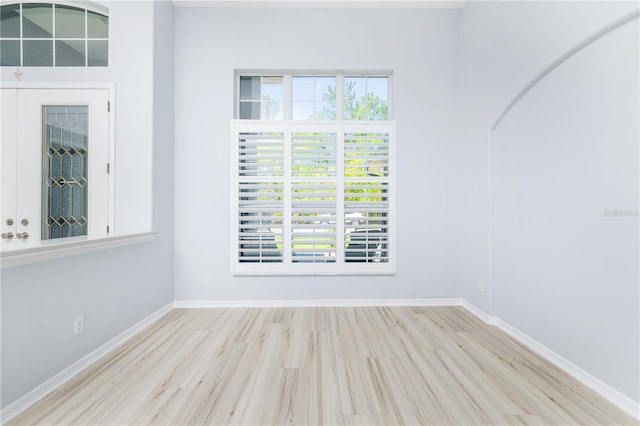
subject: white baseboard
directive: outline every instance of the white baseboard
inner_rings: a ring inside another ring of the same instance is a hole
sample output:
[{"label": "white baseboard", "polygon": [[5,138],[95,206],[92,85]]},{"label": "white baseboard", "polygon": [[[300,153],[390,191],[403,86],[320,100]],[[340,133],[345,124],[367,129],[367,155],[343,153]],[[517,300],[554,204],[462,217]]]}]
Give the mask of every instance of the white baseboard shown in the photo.
[{"label": "white baseboard", "polygon": [[28,408],[71,379],[91,365],[98,361],[110,352],[152,324],[173,309],[173,304],[170,303],[139,322],[85,356],[37,387],[9,405],[0,412],[0,424],[5,424]]},{"label": "white baseboard", "polygon": [[487,324],[496,326],[509,335],[548,361],[552,363],[588,387],[619,408],[635,418],[640,420],[640,404],[613,388],[607,384],[571,362],[557,353],[531,337],[497,317],[489,315],[473,305],[463,300],[462,306]]},{"label": "white baseboard", "polygon": [[455,298],[443,298],[441,299],[294,299],[272,300],[181,300],[175,301],[173,306],[176,308],[219,308],[244,307],[248,308],[257,307],[351,307],[378,306],[463,306],[463,299]]},{"label": "white baseboard", "polygon": [[495,325],[496,318],[486,313],[480,309],[463,299],[462,305],[463,307],[484,322],[490,325]]}]

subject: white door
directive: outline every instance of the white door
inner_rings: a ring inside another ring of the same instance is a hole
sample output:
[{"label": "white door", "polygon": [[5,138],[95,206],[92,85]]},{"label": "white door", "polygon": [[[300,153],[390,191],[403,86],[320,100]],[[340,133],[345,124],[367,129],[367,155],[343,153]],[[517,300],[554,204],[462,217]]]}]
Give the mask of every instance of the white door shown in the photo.
[{"label": "white door", "polygon": [[[109,221],[109,181],[107,167],[109,152],[109,114],[108,110],[109,90],[102,89],[3,89],[2,129],[2,170],[3,192],[2,197],[3,249],[21,248],[44,240],[91,235],[106,234]],[[12,99],[9,95],[5,103],[5,90],[15,93],[15,108],[5,108]],[[13,119],[16,124],[13,130],[7,129],[5,138],[5,119]],[[15,188],[13,195],[9,190],[5,196],[5,180]],[[15,160],[12,165],[10,154],[14,153]],[[8,233],[13,233],[15,237],[9,238]],[[8,153],[6,162],[3,154]],[[7,224],[13,222],[13,229]]]},{"label": "white door", "polygon": [[0,228],[2,232],[2,249],[15,238],[16,230],[16,208],[15,204],[16,192],[16,145],[18,125],[17,120],[17,89],[0,89],[0,149],[1,177],[0,181],[1,189],[0,211],[1,219]]}]

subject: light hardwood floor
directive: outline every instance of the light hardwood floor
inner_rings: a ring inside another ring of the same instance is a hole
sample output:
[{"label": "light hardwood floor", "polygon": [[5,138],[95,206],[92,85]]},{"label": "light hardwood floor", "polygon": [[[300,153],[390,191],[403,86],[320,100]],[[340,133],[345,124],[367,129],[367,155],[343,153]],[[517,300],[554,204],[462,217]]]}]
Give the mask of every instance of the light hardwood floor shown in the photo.
[{"label": "light hardwood floor", "polygon": [[303,425],[485,424],[635,424],[639,423],[493,326],[487,326],[461,307],[359,307],[355,308],[276,308],[176,309],[18,417],[11,424],[181,424]]}]

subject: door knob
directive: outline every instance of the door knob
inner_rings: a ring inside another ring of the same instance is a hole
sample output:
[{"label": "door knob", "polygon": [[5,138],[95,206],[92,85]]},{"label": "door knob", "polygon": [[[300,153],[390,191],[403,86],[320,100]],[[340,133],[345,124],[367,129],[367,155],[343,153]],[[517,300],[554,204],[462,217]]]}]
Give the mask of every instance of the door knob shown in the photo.
[{"label": "door knob", "polygon": [[0,236],[3,239],[13,239],[14,235],[13,233],[9,232],[5,233],[2,233]]},{"label": "door knob", "polygon": [[27,239],[29,236],[30,235],[26,232],[21,232],[23,233],[18,233],[16,236],[17,239]]}]

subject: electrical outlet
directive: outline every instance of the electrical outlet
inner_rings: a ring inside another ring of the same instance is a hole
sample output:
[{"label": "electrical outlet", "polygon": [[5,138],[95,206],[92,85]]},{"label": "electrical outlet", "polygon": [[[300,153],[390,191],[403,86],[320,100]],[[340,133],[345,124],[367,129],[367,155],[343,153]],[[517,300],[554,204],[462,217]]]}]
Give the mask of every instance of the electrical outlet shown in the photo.
[{"label": "electrical outlet", "polygon": [[485,290],[485,285],[484,281],[480,280],[479,283],[479,290],[480,292],[484,292]]},{"label": "electrical outlet", "polygon": [[213,274],[208,274],[207,277],[207,284],[211,285],[214,284],[214,278]]},{"label": "electrical outlet", "polygon": [[84,331],[84,320],[83,316],[81,316],[74,319],[74,335],[78,335]]}]

